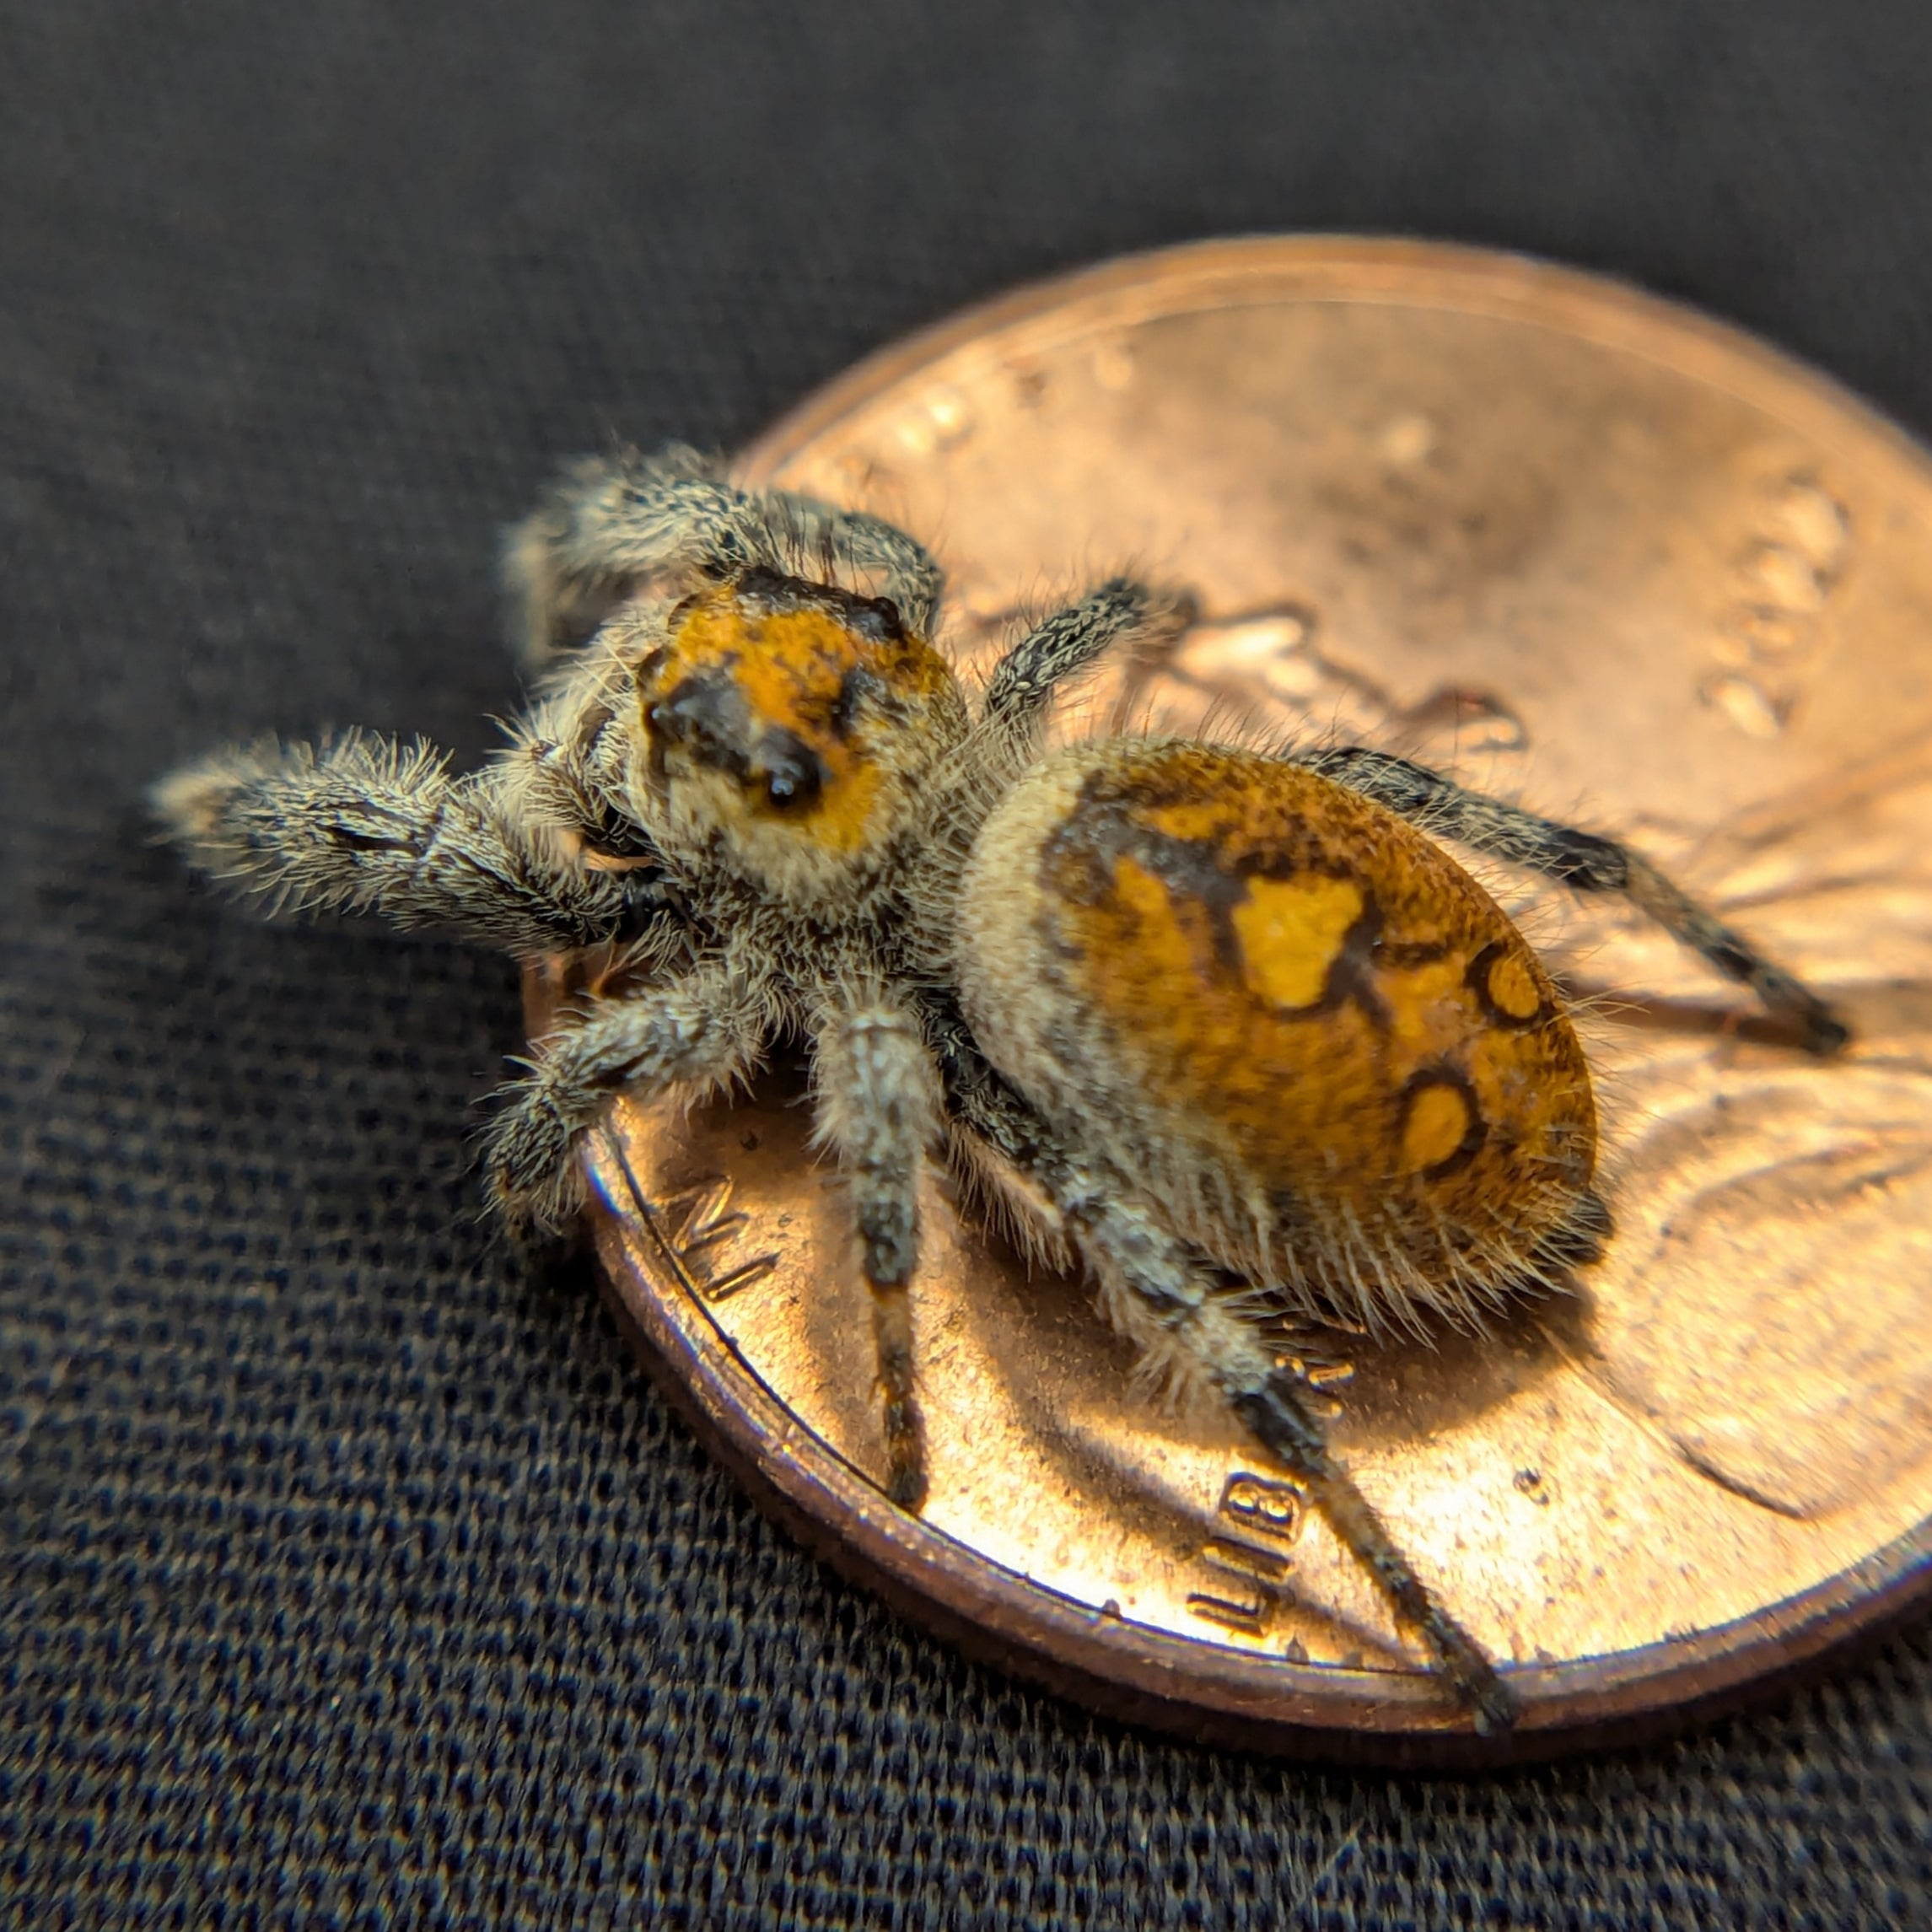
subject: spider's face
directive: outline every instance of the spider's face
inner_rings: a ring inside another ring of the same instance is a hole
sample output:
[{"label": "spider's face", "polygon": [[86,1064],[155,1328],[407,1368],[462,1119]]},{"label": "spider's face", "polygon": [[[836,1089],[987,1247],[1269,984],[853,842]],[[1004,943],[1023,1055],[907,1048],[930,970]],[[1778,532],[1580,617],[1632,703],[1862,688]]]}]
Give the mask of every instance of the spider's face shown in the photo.
[{"label": "spider's face", "polygon": [[957,685],[945,663],[925,640],[907,632],[891,603],[760,570],[692,596],[671,615],[667,641],[647,656],[637,671],[646,769],[639,772],[674,840],[711,852],[724,848],[738,868],[788,896],[812,895],[879,852],[903,825],[916,783],[938,751],[955,740],[965,714]]}]

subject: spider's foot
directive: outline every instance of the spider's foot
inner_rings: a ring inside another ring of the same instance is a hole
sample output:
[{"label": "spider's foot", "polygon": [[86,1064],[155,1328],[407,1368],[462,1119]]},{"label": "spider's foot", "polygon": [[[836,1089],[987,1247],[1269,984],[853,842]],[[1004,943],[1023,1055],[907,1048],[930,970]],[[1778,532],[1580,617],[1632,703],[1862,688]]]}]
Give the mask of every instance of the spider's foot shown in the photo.
[{"label": "spider's foot", "polygon": [[893,1503],[910,1514],[918,1515],[922,1511],[928,1493],[928,1481],[923,1467],[915,1465],[893,1468],[890,1473],[886,1486],[886,1493]]},{"label": "spider's foot", "polygon": [[1824,1004],[1815,1002],[1800,1018],[1801,1043],[1807,1052],[1824,1059],[1835,1056],[1849,1046],[1853,1037],[1851,1028]]},{"label": "spider's foot", "polygon": [[925,1465],[923,1423],[909,1386],[888,1387],[884,1414],[884,1430],[888,1458],[886,1493],[894,1503],[914,1515],[921,1512],[929,1491]]},{"label": "spider's foot", "polygon": [[540,1100],[522,1096],[500,1114],[487,1130],[485,1162],[490,1201],[508,1229],[520,1236],[533,1230],[553,1233],[567,1230],[576,1221],[585,1202],[585,1187],[579,1157],[579,1133]]}]

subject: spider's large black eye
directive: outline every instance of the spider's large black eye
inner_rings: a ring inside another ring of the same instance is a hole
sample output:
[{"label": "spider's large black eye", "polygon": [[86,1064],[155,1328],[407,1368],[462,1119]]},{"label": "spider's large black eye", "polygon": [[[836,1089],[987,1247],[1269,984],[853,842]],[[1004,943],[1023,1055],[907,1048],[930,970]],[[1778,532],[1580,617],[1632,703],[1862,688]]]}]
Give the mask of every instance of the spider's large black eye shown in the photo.
[{"label": "spider's large black eye", "polygon": [[753,768],[762,775],[767,799],[773,807],[782,810],[799,810],[815,804],[822,792],[826,774],[821,759],[793,733],[773,726],[761,737]]},{"label": "spider's large black eye", "polygon": [[749,773],[743,746],[751,721],[743,696],[729,677],[709,670],[685,677],[670,692],[646,708],[645,718],[653,735],[654,754],[661,751],[661,740],[681,745],[695,762],[730,772],[742,781]]}]

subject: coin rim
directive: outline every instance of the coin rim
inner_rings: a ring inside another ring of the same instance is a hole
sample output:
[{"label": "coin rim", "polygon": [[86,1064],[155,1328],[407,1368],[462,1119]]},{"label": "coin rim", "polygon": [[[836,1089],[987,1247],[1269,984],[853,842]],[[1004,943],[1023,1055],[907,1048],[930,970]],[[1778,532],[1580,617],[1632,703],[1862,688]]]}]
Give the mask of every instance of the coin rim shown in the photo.
[{"label": "coin rim", "polygon": [[[1822,444],[1841,442],[1849,421],[1911,465],[1932,467],[1932,449],[1842,382],[1736,326],[1606,275],[1558,264],[1525,253],[1407,238],[1258,234],[1203,240],[1133,253],[1032,283],[950,315],[862,358],[778,417],[733,462],[733,475],[754,486],[768,482],[788,454],[923,365],[1033,323],[1030,351],[1093,336],[1100,327],[1274,302],[1283,296],[1499,317],[1620,351],[1736,395],[1757,410],[1778,410]],[[1740,358],[1775,393],[1741,395],[1730,378]],[[1661,330],[1678,354],[1667,358],[1657,353]],[[1070,310],[1064,327],[1041,326]]]},{"label": "coin rim", "polygon": [[[1007,1569],[890,1503],[878,1487],[804,1425],[737,1352],[655,1229],[642,1192],[636,1218],[619,1211],[594,1153],[586,1157],[604,1208],[593,1214],[601,1287],[621,1328],[659,1386],[757,1504],[830,1565],[964,1651],[1102,1712],[1206,1742],[1383,1766],[1465,1768],[1541,1759],[1649,1740],[1763,1696],[1882,1636],[1932,1596],[1932,1519],[1810,1589],[1716,1628],[1602,1657],[1508,1666],[1525,1715],[1507,1737],[1479,1739],[1427,1672],[1355,1670],[1251,1655],[1106,1615]],[[781,417],[742,452],[733,472],[749,484],[769,481],[788,456],[892,387],[963,348],[1040,350],[1163,316],[1274,303],[1287,296],[1498,316],[1621,351],[1733,393],[1741,359],[1757,379],[1746,401],[1830,447],[1859,432],[1924,474],[1932,460],[1918,441],[1836,380],[1730,325],[1606,277],[1509,252],[1399,238],[1259,235],[1208,240],[1131,255],[1035,283],[962,311],[868,356]],[[656,1243],[654,1271],[625,1231],[635,1219],[637,1244]]]},{"label": "coin rim", "polygon": [[1479,1738],[1430,1673],[1301,1664],[1189,1639],[1097,1611],[990,1560],[942,1530],[894,1506],[877,1484],[802,1423],[752,1368],[710,1312],[641,1192],[628,1213],[612,1197],[630,1184],[605,1174],[595,1154],[588,1161],[601,1211],[593,1211],[600,1287],[620,1328],[658,1385],[759,1507],[831,1567],[974,1658],[1016,1673],[1102,1713],[1208,1743],[1398,1768],[1474,1768],[1646,1741],[1752,1700],[1769,1687],[1809,1676],[1859,1639],[1877,1639],[1924,1599],[1932,1581],[1932,1519],[1807,1590],[1697,1634],[1593,1659],[1507,1666],[1508,1681],[1522,1701],[1523,1719],[1506,1737]]}]

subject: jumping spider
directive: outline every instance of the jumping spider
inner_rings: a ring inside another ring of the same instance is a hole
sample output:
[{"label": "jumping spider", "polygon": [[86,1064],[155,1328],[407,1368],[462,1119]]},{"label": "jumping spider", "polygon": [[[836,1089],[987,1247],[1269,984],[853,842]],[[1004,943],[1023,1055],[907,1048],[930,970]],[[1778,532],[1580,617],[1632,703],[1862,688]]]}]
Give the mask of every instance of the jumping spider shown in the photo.
[{"label": "jumping spider", "polygon": [[1485,1730],[1510,1724],[1515,1703],[1489,1659],[1424,1586],[1326,1443],[1307,1386],[1279,1360],[1258,1308],[1345,1317],[1372,1331],[1472,1314],[1595,1253],[1609,1219],[1592,1186],[1598,1136],[1590,1075],[1559,991],[1504,913],[1432,839],[1444,837],[1587,891],[1621,893],[1785,1019],[1809,1051],[1831,1053],[1847,1034],[1823,1003],[1622,845],[1465,790],[1412,763],[1362,747],[1262,752],[1171,738],[1115,737],[1042,751],[1049,699],[1110,648],[1174,620],[1174,605],[1128,579],[1107,581],[1021,637],[971,699],[932,643],[943,577],[918,542],[883,521],[783,492],[740,492],[692,451],[576,463],[512,536],[506,561],[528,658],[554,667],[543,694],[485,770],[454,778],[439,755],[366,735],[223,751],[160,783],[158,808],[196,864],[272,912],[329,907],[449,924],[525,960],[597,951],[607,970],[535,1055],[488,1132],[489,1189],[510,1222],[566,1223],[581,1204],[579,1144],[617,1090],[713,1091],[744,1083],[778,1037],[810,1040],[818,1136],[844,1171],[874,1312],[891,1495],[916,1511],[927,1487],[907,1294],[918,1260],[919,1174],[941,1152],[993,1184],[1047,1241],[1070,1245],[1096,1279],[1106,1314],[1163,1370],[1212,1390],[1299,1478]]}]

